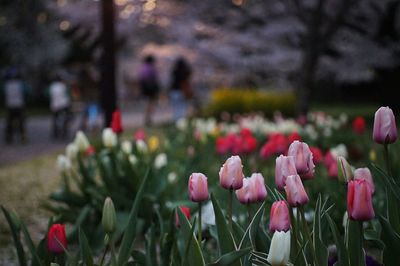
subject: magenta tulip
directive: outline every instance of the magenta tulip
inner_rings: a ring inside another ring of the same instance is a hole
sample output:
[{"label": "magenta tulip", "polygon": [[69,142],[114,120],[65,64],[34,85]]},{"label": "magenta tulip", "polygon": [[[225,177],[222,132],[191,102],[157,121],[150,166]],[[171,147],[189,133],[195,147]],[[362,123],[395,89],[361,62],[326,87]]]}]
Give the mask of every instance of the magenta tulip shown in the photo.
[{"label": "magenta tulip", "polygon": [[275,172],[275,183],[277,187],[279,190],[283,190],[285,185],[287,176],[292,175],[296,175],[297,173],[294,158],[293,156],[285,156],[281,155],[276,159]]},{"label": "magenta tulip", "polygon": [[370,186],[366,180],[362,179],[356,179],[348,183],[347,202],[347,212],[350,219],[358,221],[366,221],[371,219],[375,216],[373,207],[372,202],[372,191]]},{"label": "magenta tulip", "polygon": [[367,182],[370,186],[372,194],[375,192],[375,188],[372,175],[369,169],[367,168],[357,168],[354,172],[354,178],[355,180],[359,179],[363,179],[367,181]]},{"label": "magenta tulip", "polygon": [[192,173],[192,174],[189,178],[188,186],[189,196],[190,200],[194,202],[201,202],[207,200],[209,196],[208,193],[208,185],[207,178],[204,174],[200,173]]},{"label": "magenta tulip", "polygon": [[297,173],[304,179],[311,179],[313,176],[315,166],[313,162],[313,155],[309,147],[305,142],[295,141],[289,146],[288,152],[288,156],[292,156],[294,157]]},{"label": "magenta tulip", "polygon": [[375,115],[373,131],[373,140],[380,144],[389,144],[395,142],[397,138],[397,130],[395,118],[392,110],[388,107],[381,107],[376,111]]},{"label": "magenta tulip", "polygon": [[285,190],[287,195],[287,200],[290,206],[295,207],[308,203],[309,199],[307,194],[305,190],[299,175],[291,175],[287,177],[286,182]]},{"label": "magenta tulip", "polygon": [[242,170],[243,166],[241,160],[239,156],[230,156],[232,157],[228,158],[221,168],[219,172],[220,179],[220,183],[223,188],[232,190],[236,190],[240,189],[243,185],[243,180],[244,176]]},{"label": "magenta tulip", "polygon": [[271,209],[270,213],[270,217],[269,230],[272,232],[278,231],[282,231],[287,232],[290,228],[290,224],[289,213],[287,205],[285,201],[281,200],[282,201],[277,201],[273,203]]}]

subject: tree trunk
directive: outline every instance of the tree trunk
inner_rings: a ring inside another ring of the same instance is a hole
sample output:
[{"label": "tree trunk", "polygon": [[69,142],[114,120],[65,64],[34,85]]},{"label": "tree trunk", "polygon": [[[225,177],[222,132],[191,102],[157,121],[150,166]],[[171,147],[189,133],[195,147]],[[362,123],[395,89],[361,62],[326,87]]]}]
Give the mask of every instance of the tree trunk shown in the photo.
[{"label": "tree trunk", "polygon": [[100,86],[100,91],[101,103],[104,113],[104,117],[105,127],[109,127],[111,123],[112,115],[113,112],[116,108],[116,96],[115,75],[115,71],[116,65],[115,61],[114,20],[114,5],[112,0],[101,0],[102,18],[102,54],[100,64],[100,71],[101,75]]}]

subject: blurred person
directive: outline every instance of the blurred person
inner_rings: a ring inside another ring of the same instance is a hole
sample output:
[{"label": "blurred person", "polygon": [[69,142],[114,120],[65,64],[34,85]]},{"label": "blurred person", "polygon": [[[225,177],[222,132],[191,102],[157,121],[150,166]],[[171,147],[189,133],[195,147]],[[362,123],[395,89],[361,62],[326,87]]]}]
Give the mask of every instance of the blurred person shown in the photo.
[{"label": "blurred person", "polygon": [[170,91],[171,89],[170,96],[173,110],[174,120],[176,121],[186,116],[188,107],[188,100],[193,97],[193,92],[191,87],[190,80],[192,72],[191,68],[189,64],[183,57],[179,57],[176,61],[173,67],[171,74],[171,82]]},{"label": "blurred person", "polygon": [[153,55],[147,55],[143,60],[143,62],[139,69],[138,78],[141,93],[147,100],[145,112],[144,117],[144,124],[148,126],[152,123],[152,115],[154,110],[154,106],[158,96],[160,88],[159,87],[158,75],[157,70],[155,66],[155,59]]},{"label": "blurred person", "polygon": [[4,96],[5,100],[6,114],[5,139],[6,143],[12,143],[14,134],[17,129],[21,142],[25,143],[27,141],[25,129],[25,112],[26,99],[28,95],[28,88],[27,84],[23,81],[16,69],[10,69],[6,75],[5,79],[4,88]]},{"label": "blurred person", "polygon": [[49,86],[50,107],[52,114],[52,135],[51,135],[53,139],[63,138],[64,139],[68,137],[69,124],[71,113],[71,98],[69,89],[66,83],[62,80],[59,74]]}]

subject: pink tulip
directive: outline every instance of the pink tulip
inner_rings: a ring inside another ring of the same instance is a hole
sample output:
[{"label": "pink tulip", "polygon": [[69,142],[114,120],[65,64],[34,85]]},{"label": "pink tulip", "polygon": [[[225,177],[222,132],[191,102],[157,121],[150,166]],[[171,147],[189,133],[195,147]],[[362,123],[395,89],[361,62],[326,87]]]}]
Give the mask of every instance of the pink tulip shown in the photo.
[{"label": "pink tulip", "polygon": [[279,190],[283,190],[284,188],[287,176],[292,175],[296,175],[297,173],[294,158],[293,156],[285,156],[281,155],[276,159],[275,172],[275,183],[277,187]]},{"label": "pink tulip", "polygon": [[235,192],[238,200],[239,200],[240,203],[244,204],[248,204],[253,202],[252,188],[251,188],[252,186],[250,178],[244,178],[243,181],[243,186]]},{"label": "pink tulip", "polygon": [[243,185],[243,180],[244,176],[242,170],[243,166],[241,160],[239,156],[230,156],[232,157],[228,158],[221,168],[219,172],[220,179],[220,183],[223,188],[228,189],[235,190],[240,189]]},{"label": "pink tulip", "polygon": [[207,200],[209,195],[208,194],[208,185],[207,178],[204,174],[200,173],[192,173],[192,174],[189,178],[188,186],[189,196],[190,200],[194,202],[201,202]]},{"label": "pink tulip", "polygon": [[357,168],[354,172],[354,178],[355,180],[359,179],[363,179],[367,181],[367,182],[370,186],[372,194],[375,192],[375,188],[371,172],[370,171],[368,168]]},{"label": "pink tulip", "polygon": [[366,221],[371,219],[375,216],[373,207],[372,202],[372,191],[370,186],[366,180],[362,179],[356,179],[348,183],[347,202],[347,212],[350,219],[360,221]]},{"label": "pink tulip", "polygon": [[254,198],[254,202],[263,202],[267,196],[267,190],[266,190],[264,178],[261,173],[253,173],[251,177],[250,178],[252,182],[252,191]]},{"label": "pink tulip", "polygon": [[288,155],[289,156],[294,156],[295,163],[297,171],[298,174],[304,179],[311,179],[313,176],[315,166],[313,162],[313,156],[311,151],[309,147],[305,142],[295,141],[289,146]]},{"label": "pink tulip", "polygon": [[375,115],[373,131],[373,140],[380,144],[389,144],[395,142],[397,138],[397,131],[395,118],[392,110],[388,107],[381,107],[376,111]]},{"label": "pink tulip", "polygon": [[287,200],[290,206],[295,207],[308,203],[309,199],[307,194],[305,190],[299,175],[291,175],[287,177],[286,182],[285,190],[287,195]]},{"label": "pink tulip", "polygon": [[265,187],[264,178],[260,173],[253,173],[251,177],[249,178],[244,178],[243,181],[243,185],[241,189],[236,190],[236,195],[238,199],[242,204],[246,204],[264,201],[267,195],[267,192]]},{"label": "pink tulip", "polygon": [[273,203],[271,209],[270,213],[270,217],[269,230],[272,232],[278,231],[282,231],[287,232],[290,228],[290,224],[289,213],[287,205],[285,201],[281,200],[282,201],[277,201]]}]

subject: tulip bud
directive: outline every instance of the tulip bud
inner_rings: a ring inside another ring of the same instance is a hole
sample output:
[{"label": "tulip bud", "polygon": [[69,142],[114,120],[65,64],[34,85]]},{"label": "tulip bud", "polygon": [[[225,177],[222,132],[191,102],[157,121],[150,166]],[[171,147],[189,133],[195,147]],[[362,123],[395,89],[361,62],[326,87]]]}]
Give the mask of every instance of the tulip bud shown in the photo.
[{"label": "tulip bud", "polygon": [[232,157],[228,158],[221,168],[219,172],[220,182],[221,186],[226,189],[230,189],[235,190],[240,189],[243,185],[243,180],[244,176],[242,170],[243,166],[241,160],[239,156],[230,156]]},{"label": "tulip bud", "polygon": [[90,144],[86,136],[82,131],[78,131],[76,134],[74,141],[75,144],[77,145],[80,152],[85,152],[88,147],[89,149]]},{"label": "tulip bud", "polygon": [[124,153],[128,155],[130,155],[132,152],[132,143],[130,141],[126,141],[126,140],[121,143],[121,148]]},{"label": "tulip bud", "polygon": [[373,140],[380,144],[387,144],[394,143],[397,138],[397,130],[395,118],[392,110],[388,107],[381,107],[376,111],[375,115],[373,131]]},{"label": "tulip bud", "polygon": [[117,145],[117,135],[113,132],[111,128],[105,128],[102,133],[102,137],[103,145],[108,148],[111,148]]},{"label": "tulip bud", "polygon": [[295,141],[289,146],[288,155],[288,156],[292,156],[294,157],[297,173],[304,179],[311,179],[313,176],[315,166],[313,162],[313,155],[309,147],[305,142]]},{"label": "tulip bud", "polygon": [[105,200],[103,208],[102,220],[102,224],[104,231],[108,234],[110,234],[114,232],[116,228],[116,215],[114,205],[110,197],[107,197]]},{"label": "tulip bud", "polygon": [[287,195],[287,200],[290,206],[295,207],[308,203],[309,199],[307,194],[305,190],[299,175],[292,175],[287,177],[286,182],[285,190]]},{"label": "tulip bud", "polygon": [[370,186],[366,180],[360,179],[356,179],[348,183],[347,202],[347,212],[350,219],[360,221],[366,221],[372,219],[375,215],[372,203],[372,191]]},{"label": "tulip bud", "polygon": [[151,136],[148,141],[148,145],[150,152],[152,152],[158,149],[160,145],[160,142],[158,137],[156,136]]},{"label": "tulip bud", "polygon": [[165,153],[161,153],[157,155],[154,161],[154,167],[157,169],[159,169],[167,165],[167,155]]},{"label": "tulip bud", "polygon": [[192,173],[192,174],[189,178],[188,186],[189,196],[190,200],[196,202],[201,202],[207,200],[209,195],[208,194],[208,187],[207,178],[204,174],[200,173]]},{"label": "tulip bud", "polygon": [[337,158],[337,162],[338,176],[339,180],[341,180],[345,182],[348,182],[353,179],[353,172],[350,165],[349,164],[346,159],[342,156],[338,156]]},{"label": "tulip bud", "polygon": [[277,201],[273,203],[271,209],[270,213],[270,217],[269,230],[272,232],[278,231],[282,231],[287,232],[290,228],[289,210],[285,201],[281,200],[282,201]]},{"label": "tulip bud", "polygon": [[264,178],[261,173],[253,173],[251,177],[250,177],[252,184],[252,188],[253,202],[263,202],[265,199],[267,195],[267,191],[265,186],[265,182]]},{"label": "tulip bud", "polygon": [[296,175],[297,173],[294,158],[293,156],[285,156],[281,155],[276,159],[275,172],[275,183],[277,187],[279,190],[283,190],[285,185],[287,176],[292,175]]},{"label": "tulip bud", "polygon": [[[189,221],[191,217],[190,213],[190,209],[188,207],[184,206],[179,206],[179,207],[182,212],[186,217]],[[180,228],[179,216],[178,215],[178,210],[176,210],[175,225],[178,228]]]},{"label": "tulip bud", "polygon": [[136,165],[138,162],[138,160],[136,156],[132,154],[130,154],[128,159],[129,161],[132,165]]},{"label": "tulip bud", "polygon": [[367,181],[367,182],[370,186],[373,195],[375,191],[375,188],[372,175],[369,169],[367,168],[357,168],[354,172],[354,178],[355,180],[359,179],[363,179]]},{"label": "tulip bud", "polygon": [[251,189],[251,182],[250,178],[244,178],[242,187],[235,192],[238,200],[239,200],[240,203],[244,204],[248,204],[253,202],[252,194]]},{"label": "tulip bud", "polygon": [[144,141],[139,139],[139,140],[136,141],[136,146],[137,150],[141,153],[147,153],[148,149],[147,145]]},{"label": "tulip bud", "polygon": [[290,231],[285,232],[281,231],[282,232],[276,231],[273,236],[271,242],[269,252],[267,259],[268,262],[273,266],[282,266],[287,265],[289,261],[290,251],[290,242],[291,238]]},{"label": "tulip bud", "polygon": [[65,173],[71,169],[72,167],[71,160],[70,162],[69,158],[63,155],[58,155],[57,160],[57,164],[58,168],[61,173]]},{"label": "tulip bud", "polygon": [[118,134],[122,133],[123,129],[122,125],[121,112],[119,110],[115,110],[112,115],[111,128],[114,133]]},{"label": "tulip bud", "polygon": [[47,239],[47,246],[49,251],[56,254],[63,253],[64,251],[67,247],[67,240],[64,225],[60,224],[53,224],[50,228],[48,232]]},{"label": "tulip bud", "polygon": [[66,146],[66,152],[65,152],[67,157],[71,160],[75,160],[77,157],[77,153],[78,155],[79,150],[78,146],[74,143],[71,143]]}]

